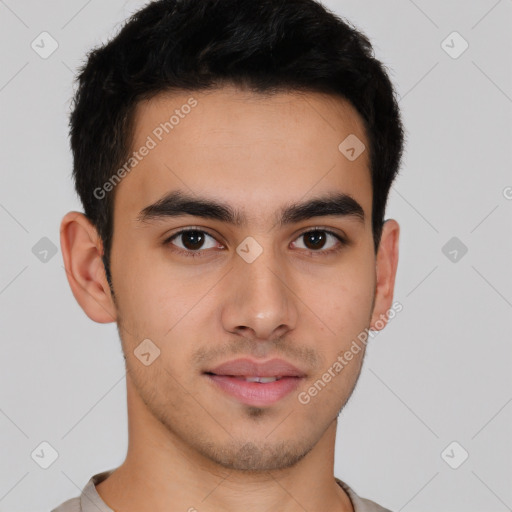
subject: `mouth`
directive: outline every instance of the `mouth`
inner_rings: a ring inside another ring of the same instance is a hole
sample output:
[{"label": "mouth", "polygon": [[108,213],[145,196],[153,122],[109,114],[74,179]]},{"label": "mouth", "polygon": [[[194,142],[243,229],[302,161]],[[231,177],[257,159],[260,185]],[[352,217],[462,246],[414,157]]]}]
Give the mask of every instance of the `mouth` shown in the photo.
[{"label": "mouth", "polygon": [[304,372],[283,360],[275,359],[262,363],[247,359],[239,359],[225,363],[203,373],[215,387],[218,390],[234,398],[239,402],[249,405],[262,407],[271,405],[282,399],[296,389],[306,376]]}]

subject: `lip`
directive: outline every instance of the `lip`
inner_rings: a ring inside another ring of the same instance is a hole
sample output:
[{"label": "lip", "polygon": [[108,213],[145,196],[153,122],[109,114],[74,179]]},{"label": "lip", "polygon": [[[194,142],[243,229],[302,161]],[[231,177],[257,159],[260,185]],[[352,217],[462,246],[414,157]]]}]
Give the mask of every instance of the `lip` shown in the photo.
[{"label": "lip", "polygon": [[273,359],[262,363],[246,358],[241,358],[224,363],[206,372],[218,375],[231,376],[246,376],[269,377],[277,376],[288,377],[304,377],[306,374],[291,364],[281,359]]},{"label": "lip", "polygon": [[[279,359],[275,359],[262,363],[247,359],[237,359],[222,364],[204,373],[207,378],[220,390],[245,404],[255,406],[269,406],[279,401],[296,389],[303,380],[306,374],[286,361]],[[242,379],[246,376],[265,377],[280,377],[280,379],[269,383],[248,382]]]}]

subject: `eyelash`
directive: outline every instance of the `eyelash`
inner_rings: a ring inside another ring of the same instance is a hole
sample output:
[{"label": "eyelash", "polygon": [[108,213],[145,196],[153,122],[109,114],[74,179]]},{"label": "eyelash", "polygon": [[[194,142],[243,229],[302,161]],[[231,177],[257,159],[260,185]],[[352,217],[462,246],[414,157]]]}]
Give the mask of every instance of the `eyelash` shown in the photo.
[{"label": "eyelash", "polygon": [[[299,234],[297,237],[298,238],[307,234],[318,231],[332,235],[341,243],[335,247],[328,250],[320,250],[316,251],[310,250],[306,250],[307,254],[315,257],[319,256],[324,257],[340,252],[348,243],[348,241],[338,234],[325,228],[315,227],[316,228],[311,228]],[[163,241],[163,245],[173,245],[169,243],[181,235],[191,232],[198,232],[202,234],[205,234],[215,239],[215,237],[206,231],[196,228],[189,228],[178,231]],[[203,257],[203,253],[209,249],[203,250],[200,249],[196,251],[186,250],[174,247],[171,250],[175,253],[194,258]]]}]

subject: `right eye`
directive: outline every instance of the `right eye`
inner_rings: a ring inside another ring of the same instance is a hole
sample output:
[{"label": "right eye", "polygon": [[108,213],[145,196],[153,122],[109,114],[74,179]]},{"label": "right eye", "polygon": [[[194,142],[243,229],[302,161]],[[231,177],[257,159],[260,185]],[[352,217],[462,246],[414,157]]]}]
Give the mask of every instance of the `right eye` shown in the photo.
[{"label": "right eye", "polygon": [[[208,249],[214,249],[216,241],[214,237],[203,230],[197,229],[193,229],[187,228],[173,234],[164,241],[164,245],[172,245],[171,250],[183,255],[193,257],[200,257],[204,255],[202,253]],[[204,245],[208,237],[215,242],[210,242],[210,246],[205,248]],[[176,239],[181,242],[181,246],[173,241]]]}]

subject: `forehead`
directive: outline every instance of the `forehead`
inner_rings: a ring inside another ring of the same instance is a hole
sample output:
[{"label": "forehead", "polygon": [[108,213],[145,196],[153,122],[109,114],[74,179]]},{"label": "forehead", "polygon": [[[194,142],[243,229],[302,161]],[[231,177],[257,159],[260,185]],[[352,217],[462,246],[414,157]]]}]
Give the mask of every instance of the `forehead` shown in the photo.
[{"label": "forehead", "polygon": [[[134,218],[143,208],[177,188],[203,196],[209,196],[245,212],[247,217],[255,222],[273,218],[273,214],[280,205],[323,193],[342,192],[350,195],[362,205],[368,219],[370,215],[372,190],[369,163],[369,147],[362,119],[353,107],[343,99],[318,93],[283,92],[267,95],[243,91],[234,87],[226,87],[211,91],[162,93],[137,105],[134,120],[131,158],[125,168],[129,170],[115,189],[115,211]],[[355,146],[357,152],[366,147],[357,159],[347,158],[346,145]]]}]

